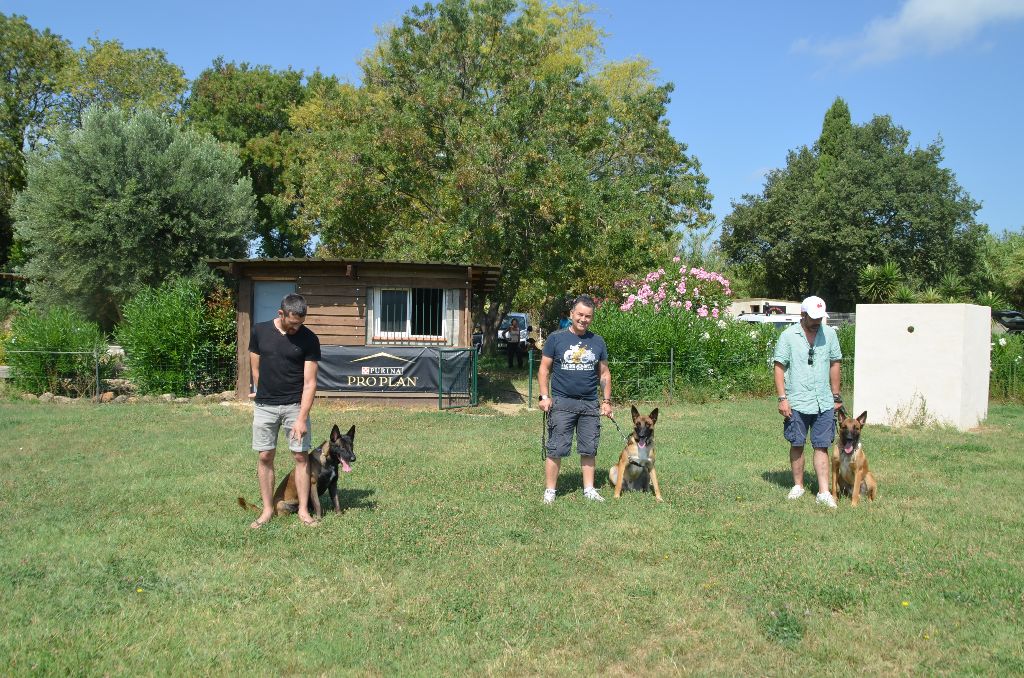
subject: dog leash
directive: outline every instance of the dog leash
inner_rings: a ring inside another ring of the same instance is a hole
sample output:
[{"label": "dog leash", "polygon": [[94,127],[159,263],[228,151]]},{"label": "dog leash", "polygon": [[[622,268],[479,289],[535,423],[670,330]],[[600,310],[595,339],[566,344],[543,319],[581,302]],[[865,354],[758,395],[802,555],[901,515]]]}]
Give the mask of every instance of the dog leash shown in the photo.
[{"label": "dog leash", "polygon": [[629,438],[629,434],[623,434],[621,429],[617,422],[616,422],[612,416],[607,417],[610,419],[617,430],[619,434],[622,438],[623,442],[627,442]]},{"label": "dog leash", "polygon": [[542,410],[542,421],[541,444],[541,452],[542,462],[545,462],[547,458],[546,441],[548,424],[547,421],[548,417],[547,412]]}]

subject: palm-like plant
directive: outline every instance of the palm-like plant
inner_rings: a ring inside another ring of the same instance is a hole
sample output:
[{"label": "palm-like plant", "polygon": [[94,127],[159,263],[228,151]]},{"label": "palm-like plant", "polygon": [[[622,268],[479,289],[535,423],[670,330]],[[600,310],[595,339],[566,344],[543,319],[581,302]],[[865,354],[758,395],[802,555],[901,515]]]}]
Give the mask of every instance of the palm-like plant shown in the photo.
[{"label": "palm-like plant", "polygon": [[931,304],[944,303],[945,299],[938,289],[934,287],[926,287],[919,292],[917,296],[918,303]]},{"label": "palm-like plant", "polygon": [[999,293],[989,290],[977,296],[975,300],[976,304],[989,307],[993,309],[1006,309],[1011,307],[1008,300]]},{"label": "palm-like plant", "polygon": [[860,271],[858,278],[858,289],[862,297],[871,303],[886,303],[891,301],[894,294],[902,279],[902,275],[898,266],[892,262],[886,262],[881,265],[869,265]]},{"label": "palm-like plant", "polygon": [[957,274],[953,272],[946,272],[940,279],[938,287],[939,294],[948,302],[955,303],[966,300],[968,293],[967,287],[963,279]]},{"label": "palm-like plant", "polygon": [[910,286],[902,282],[901,284],[897,285],[890,299],[891,303],[906,304],[918,303],[918,293]]}]

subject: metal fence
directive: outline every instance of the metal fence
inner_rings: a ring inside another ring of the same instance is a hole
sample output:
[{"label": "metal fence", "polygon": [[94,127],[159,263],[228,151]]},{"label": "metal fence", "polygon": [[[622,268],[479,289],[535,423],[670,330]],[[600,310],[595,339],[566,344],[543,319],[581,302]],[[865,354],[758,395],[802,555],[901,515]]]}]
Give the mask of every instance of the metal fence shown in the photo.
[{"label": "metal fence", "polygon": [[[647,355],[623,358],[609,357],[609,368],[612,374],[614,399],[618,401],[655,401],[672,403],[698,392],[708,395],[760,395],[774,391],[770,357],[763,360],[753,360],[749,358],[713,359],[699,351],[679,351],[671,347],[667,353],[653,352]],[[854,361],[850,356],[842,361],[842,382],[844,390],[853,389]],[[533,407],[536,373],[539,364],[531,351],[529,365],[528,406]]]},{"label": "metal fence", "polygon": [[456,349],[438,349],[438,382],[439,386],[438,399],[438,407],[443,410],[478,405],[478,376],[477,351],[472,348],[458,348]]},{"label": "metal fence", "polygon": [[237,367],[236,359],[219,356],[205,356],[191,359],[184,364],[170,362],[137,366],[121,355],[112,355],[105,350],[83,351],[8,350],[6,354],[9,364],[7,377],[9,383],[19,390],[36,394],[48,393],[75,398],[97,398],[105,392],[161,394],[170,393],[179,396],[216,393],[234,389]]}]

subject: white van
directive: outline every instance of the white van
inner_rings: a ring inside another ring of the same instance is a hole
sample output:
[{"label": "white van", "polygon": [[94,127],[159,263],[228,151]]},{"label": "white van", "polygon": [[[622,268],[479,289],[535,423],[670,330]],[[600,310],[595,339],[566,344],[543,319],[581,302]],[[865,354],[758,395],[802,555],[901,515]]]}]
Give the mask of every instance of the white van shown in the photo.
[{"label": "white van", "polygon": [[772,324],[779,329],[784,329],[793,324],[800,322],[801,317],[800,314],[773,314],[751,313],[745,313],[735,317],[737,321],[766,324]]}]

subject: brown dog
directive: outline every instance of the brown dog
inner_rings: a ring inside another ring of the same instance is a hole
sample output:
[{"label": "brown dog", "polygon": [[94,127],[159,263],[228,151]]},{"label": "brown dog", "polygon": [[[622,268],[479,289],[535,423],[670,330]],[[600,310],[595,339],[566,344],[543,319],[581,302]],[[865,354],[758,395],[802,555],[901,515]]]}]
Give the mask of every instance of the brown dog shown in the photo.
[{"label": "brown dog", "polygon": [[856,418],[847,417],[842,409],[839,413],[839,434],[833,452],[831,462],[832,469],[831,490],[837,502],[841,492],[851,496],[851,506],[858,506],[861,494],[865,494],[871,501],[876,498],[877,484],[868,467],[868,460],[860,439],[862,429],[866,422],[867,412],[864,412]]},{"label": "brown dog", "polygon": [[[310,495],[309,499],[312,510],[317,517],[323,517],[323,509],[318,498],[325,490],[329,492],[335,512],[340,514],[341,510],[337,487],[339,476],[339,465],[344,472],[351,472],[350,464],[355,462],[354,444],[355,426],[352,426],[346,434],[342,435],[338,426],[334,424],[329,440],[309,452],[308,469],[310,476]],[[298,512],[298,493],[295,480],[295,468],[278,485],[272,500],[276,515],[282,516]],[[241,507],[259,511],[257,507],[246,502],[243,497],[238,497],[238,502]]]},{"label": "brown dog", "polygon": [[609,469],[609,479],[615,486],[614,498],[620,498],[623,489],[629,490],[646,491],[652,487],[657,500],[663,502],[655,470],[654,428],[658,417],[658,408],[654,409],[649,416],[642,416],[633,405],[630,410],[635,428],[628,439],[617,464]]}]

